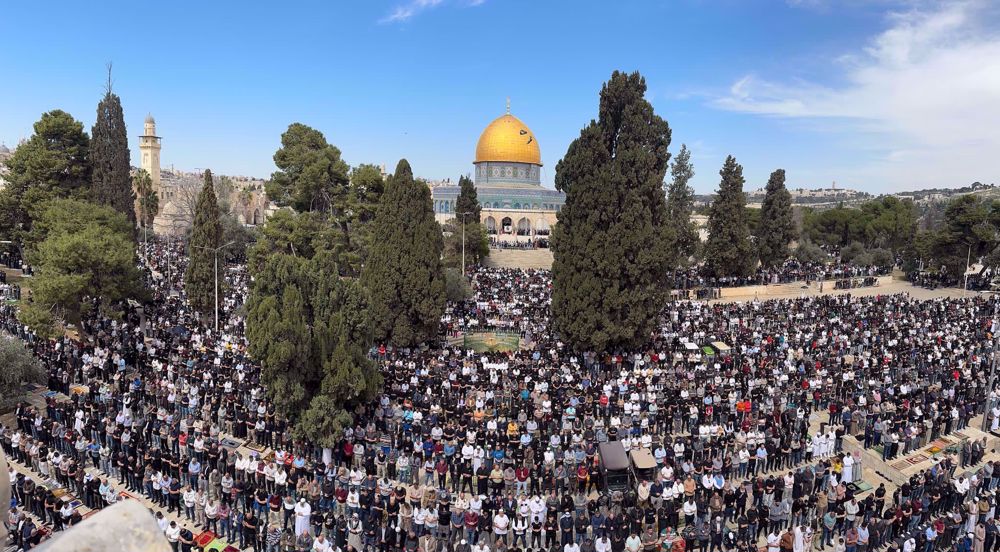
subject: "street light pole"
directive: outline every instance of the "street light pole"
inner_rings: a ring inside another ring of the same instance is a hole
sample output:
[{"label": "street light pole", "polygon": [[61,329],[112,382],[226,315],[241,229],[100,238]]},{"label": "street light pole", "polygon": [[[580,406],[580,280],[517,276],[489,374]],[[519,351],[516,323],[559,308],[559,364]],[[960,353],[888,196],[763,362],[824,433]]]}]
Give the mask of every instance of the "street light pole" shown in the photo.
[{"label": "street light pole", "polygon": [[216,333],[218,332],[219,312],[219,291],[218,268],[218,255],[220,250],[235,243],[233,240],[227,243],[214,248],[205,246],[191,246],[213,251],[214,255],[214,293],[215,297],[214,306],[214,329]]}]

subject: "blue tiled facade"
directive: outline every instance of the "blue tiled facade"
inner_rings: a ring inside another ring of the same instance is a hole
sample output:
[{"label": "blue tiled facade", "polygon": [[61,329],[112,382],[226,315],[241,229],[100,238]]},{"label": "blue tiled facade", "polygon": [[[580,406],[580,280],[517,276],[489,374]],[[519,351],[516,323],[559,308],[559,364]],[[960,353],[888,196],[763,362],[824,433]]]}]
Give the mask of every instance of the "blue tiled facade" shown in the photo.
[{"label": "blue tiled facade", "polygon": [[[565,202],[565,194],[556,190],[544,188],[540,185],[540,167],[536,165],[508,162],[484,162],[476,164],[475,181],[479,202],[484,209],[516,209],[558,212]],[[459,186],[441,186],[433,189],[434,212],[438,214],[452,214],[460,191]]]}]

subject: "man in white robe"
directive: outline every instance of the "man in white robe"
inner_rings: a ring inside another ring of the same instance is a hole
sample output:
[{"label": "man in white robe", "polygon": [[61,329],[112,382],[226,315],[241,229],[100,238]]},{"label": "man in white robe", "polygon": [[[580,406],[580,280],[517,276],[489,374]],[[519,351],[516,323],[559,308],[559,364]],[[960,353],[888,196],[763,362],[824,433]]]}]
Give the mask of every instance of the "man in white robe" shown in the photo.
[{"label": "man in white robe", "polygon": [[301,535],[303,532],[308,533],[310,530],[311,507],[308,503],[305,498],[301,498],[299,502],[294,508],[295,516],[295,534]]}]

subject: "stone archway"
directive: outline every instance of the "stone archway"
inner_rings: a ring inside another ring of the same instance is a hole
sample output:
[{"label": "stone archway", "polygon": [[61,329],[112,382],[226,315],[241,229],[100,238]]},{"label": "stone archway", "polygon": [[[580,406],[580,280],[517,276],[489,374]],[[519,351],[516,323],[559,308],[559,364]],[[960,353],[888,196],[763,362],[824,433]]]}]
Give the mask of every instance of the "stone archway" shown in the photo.
[{"label": "stone archway", "polygon": [[539,218],[535,223],[535,233],[538,235],[547,235],[551,232],[551,228],[548,222],[545,218]]},{"label": "stone archway", "polygon": [[485,221],[485,225],[487,233],[493,235],[497,234],[497,223],[495,218],[491,216],[488,216]]},{"label": "stone archway", "polygon": [[504,217],[501,222],[501,228],[500,233],[505,234],[512,234],[514,230],[513,227],[513,220],[509,217]]},{"label": "stone archway", "polygon": [[255,208],[253,212],[252,223],[253,226],[256,226],[260,224],[260,210]]},{"label": "stone archway", "polygon": [[527,217],[523,217],[517,221],[517,235],[522,236],[527,236],[531,235],[531,222]]}]

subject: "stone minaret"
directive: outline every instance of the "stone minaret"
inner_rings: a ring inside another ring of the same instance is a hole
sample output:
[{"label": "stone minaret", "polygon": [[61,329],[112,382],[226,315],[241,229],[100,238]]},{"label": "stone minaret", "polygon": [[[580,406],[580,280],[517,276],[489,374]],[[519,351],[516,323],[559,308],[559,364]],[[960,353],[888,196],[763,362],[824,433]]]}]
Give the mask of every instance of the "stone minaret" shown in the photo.
[{"label": "stone minaret", "polygon": [[161,183],[160,161],[161,137],[156,135],[155,121],[150,113],[145,119],[144,128],[144,134],[139,137],[140,139],[141,162],[140,167],[148,172],[151,176],[152,186],[153,189],[159,196]]}]

